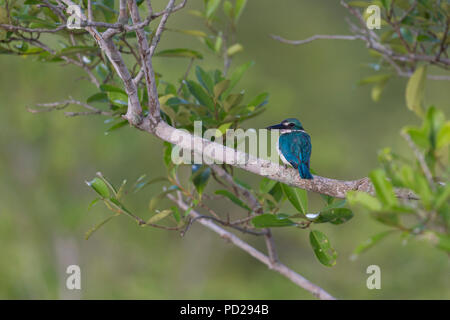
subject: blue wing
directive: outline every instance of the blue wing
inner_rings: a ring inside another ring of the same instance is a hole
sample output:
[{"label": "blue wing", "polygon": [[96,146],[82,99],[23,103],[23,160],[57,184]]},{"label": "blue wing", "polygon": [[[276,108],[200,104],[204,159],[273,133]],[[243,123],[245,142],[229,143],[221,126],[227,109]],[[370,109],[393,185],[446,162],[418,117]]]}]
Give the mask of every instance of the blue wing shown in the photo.
[{"label": "blue wing", "polygon": [[279,148],[285,158],[293,167],[297,169],[300,164],[305,164],[309,170],[309,164],[311,153],[311,143],[310,136],[304,132],[298,131],[281,135],[279,139]]}]

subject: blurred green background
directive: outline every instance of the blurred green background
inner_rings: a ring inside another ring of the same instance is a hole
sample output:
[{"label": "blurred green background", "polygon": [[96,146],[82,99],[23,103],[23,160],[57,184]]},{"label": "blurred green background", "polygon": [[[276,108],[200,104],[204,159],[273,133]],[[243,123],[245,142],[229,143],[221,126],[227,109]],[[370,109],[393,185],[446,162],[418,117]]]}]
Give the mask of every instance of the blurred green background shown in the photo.
[{"label": "blurred green background", "polygon": [[[75,67],[38,63],[32,59],[2,55],[0,63],[0,299],[15,299],[308,299],[312,296],[200,225],[194,225],[183,239],[175,232],[139,227],[127,217],[116,218],[86,241],[83,234],[110,213],[100,203],[88,211],[88,205],[96,195],[83,183],[100,171],[118,185],[123,179],[134,180],[144,173],[150,176],[160,176],[164,169],[162,158],[162,142],[151,136],[128,127],[105,136],[106,125],[101,117],[65,118],[62,112],[31,114],[25,108],[36,103],[65,100],[69,95],[81,101],[96,91]],[[243,78],[241,85],[252,96],[264,91],[270,92],[269,109],[262,115],[244,124],[246,128],[261,128],[288,117],[298,117],[313,138],[312,166],[319,175],[348,180],[362,177],[377,166],[377,150],[387,146],[410,155],[398,133],[405,124],[419,124],[414,115],[406,109],[404,99],[405,78],[390,81],[378,104],[370,100],[370,88],[355,86],[359,79],[374,72],[363,65],[371,60],[362,42],[353,41],[320,40],[300,47],[289,46],[272,40],[268,35],[272,33],[293,39],[305,38],[315,34],[347,34],[346,13],[337,1],[289,0],[250,0],[239,24],[238,40],[245,48],[231,67],[250,60],[257,62]],[[354,219],[341,226],[316,226],[326,233],[339,254],[337,265],[331,268],[324,267],[316,260],[309,244],[307,231],[279,229],[274,234],[282,261],[338,298],[347,299],[450,299],[449,259],[444,253],[420,241],[404,242],[397,236],[390,237],[354,261],[349,258],[354,248],[370,236],[386,228],[369,218],[365,212],[356,210]],[[168,31],[162,37],[160,49],[186,47],[202,51],[208,58],[201,62],[204,69],[221,67],[219,58],[209,56],[197,39]],[[426,104],[434,104],[449,114],[450,88],[447,82],[427,81]],[[183,59],[154,58],[155,69],[168,80],[177,81],[183,73],[189,61]],[[167,26],[172,28],[203,29],[201,23],[186,11],[202,5],[202,1],[189,0],[186,9],[172,16]],[[149,198],[161,188],[154,186],[127,200],[128,206],[145,218],[149,215],[147,208]],[[82,290],[68,291],[65,286],[66,268],[70,263],[81,266]],[[366,268],[373,264],[381,266],[382,290],[368,290]],[[261,177],[238,171],[239,177],[256,186]],[[222,214],[239,210],[223,201],[215,205]],[[313,209],[321,205],[319,196],[311,195],[310,203]],[[262,250],[263,240],[242,236]],[[164,1],[155,1],[156,9],[162,8]]]}]

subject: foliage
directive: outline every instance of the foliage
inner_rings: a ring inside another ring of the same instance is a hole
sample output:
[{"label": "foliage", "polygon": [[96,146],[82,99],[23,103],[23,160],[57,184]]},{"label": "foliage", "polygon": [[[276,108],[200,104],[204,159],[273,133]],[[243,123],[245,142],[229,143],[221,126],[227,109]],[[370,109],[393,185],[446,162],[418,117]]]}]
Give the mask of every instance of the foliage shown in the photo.
[{"label": "foliage", "polygon": [[425,57],[433,57],[433,59],[424,59],[426,63],[445,68],[448,63],[444,63],[441,59],[447,59],[446,51],[450,42],[448,35],[449,21],[449,1],[422,0],[418,1],[413,0],[385,1],[349,1],[348,5],[354,9],[362,8],[363,12],[362,17],[366,18],[370,15],[365,9],[370,5],[376,5],[380,8],[381,20],[381,30],[376,33],[376,37],[369,41],[369,53],[375,59],[365,65],[377,73],[359,81],[359,85],[372,84],[371,96],[374,101],[378,101],[389,80],[397,76],[410,76],[416,70],[407,85],[406,98],[408,108],[418,113],[423,113],[421,102],[421,91],[419,87],[424,84],[424,78],[426,71],[426,66],[418,66],[418,62]]}]

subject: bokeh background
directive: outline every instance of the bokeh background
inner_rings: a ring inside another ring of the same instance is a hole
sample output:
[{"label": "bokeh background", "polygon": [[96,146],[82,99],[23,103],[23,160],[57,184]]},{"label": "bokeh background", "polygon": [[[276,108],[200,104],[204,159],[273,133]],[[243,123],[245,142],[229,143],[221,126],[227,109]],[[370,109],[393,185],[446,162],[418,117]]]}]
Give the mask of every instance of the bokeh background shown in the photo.
[{"label": "bokeh background", "polygon": [[[86,241],[84,233],[110,213],[100,204],[87,210],[95,195],[84,183],[100,171],[118,185],[124,178],[132,182],[142,174],[158,177],[164,170],[162,158],[162,142],[149,135],[128,127],[107,135],[103,134],[108,126],[101,117],[67,118],[57,112],[32,115],[25,108],[36,103],[62,100],[70,96],[83,100],[94,92],[94,87],[79,78],[84,75],[74,67],[40,63],[28,58],[1,55],[0,64],[0,298],[13,299],[310,299],[311,295],[199,225],[194,225],[183,239],[175,232],[140,227],[125,217],[116,218]],[[405,79],[395,79],[389,83],[380,101],[376,103],[370,99],[370,87],[357,87],[357,81],[373,72],[364,65],[371,60],[362,42],[322,40],[298,47],[281,44],[267,36],[272,33],[296,40],[316,34],[346,34],[345,11],[336,1],[290,0],[250,0],[239,24],[238,39],[245,47],[232,66],[251,60],[256,62],[243,79],[241,85],[252,96],[264,91],[270,92],[269,108],[262,115],[245,123],[245,128],[261,128],[288,117],[298,117],[312,137],[313,144],[312,167],[322,176],[344,179],[361,178],[377,165],[377,151],[388,146],[409,156],[399,133],[401,126],[419,122],[406,108],[404,100]],[[393,235],[354,261],[349,259],[355,247],[370,236],[387,228],[367,217],[364,211],[356,211],[353,220],[341,226],[321,225],[315,228],[326,232],[339,255],[336,267],[323,267],[316,259],[309,245],[308,231],[283,229],[273,230],[281,260],[340,299],[450,299],[449,257],[423,241],[405,242]],[[219,59],[210,56],[197,39],[166,31],[161,41],[160,49],[186,47],[204,52],[206,57],[201,63],[205,69],[222,65]],[[435,104],[449,114],[450,88],[448,83],[427,81],[426,104]],[[189,0],[186,9],[170,17],[168,28],[203,29],[202,23],[185,11],[202,6],[203,1]],[[171,81],[176,81],[183,73],[189,61],[182,59],[154,58],[155,68]],[[161,186],[153,186],[144,192],[127,199],[126,204],[143,217],[148,216],[148,202]],[[65,286],[66,268],[70,263],[81,266],[82,290],[68,291]],[[366,268],[373,264],[379,265],[382,273],[382,290],[366,289]],[[238,177],[254,185],[259,183],[260,177],[238,171]],[[237,210],[224,201],[216,204],[218,211]],[[246,240],[263,250],[261,239],[244,236]],[[320,207],[320,197],[311,194],[311,209]],[[155,1],[155,8],[162,8],[163,1]]]}]

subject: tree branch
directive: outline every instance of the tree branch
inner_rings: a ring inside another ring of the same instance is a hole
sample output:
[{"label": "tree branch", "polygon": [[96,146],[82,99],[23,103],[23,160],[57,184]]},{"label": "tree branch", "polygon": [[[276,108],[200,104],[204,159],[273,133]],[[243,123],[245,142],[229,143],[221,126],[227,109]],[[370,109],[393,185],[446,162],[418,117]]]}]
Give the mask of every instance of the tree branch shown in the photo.
[{"label": "tree branch", "polygon": [[[400,54],[381,43],[377,34],[372,30],[368,29],[364,18],[358,10],[348,5],[345,1],[341,1],[341,5],[347,9],[359,22],[359,27],[349,21],[353,35],[314,35],[306,39],[300,40],[289,40],[276,35],[271,35],[272,38],[280,42],[292,45],[303,45],[321,39],[354,40],[363,40],[367,47],[376,51],[381,54],[384,59],[394,68],[398,76],[405,77],[412,77],[413,71],[407,69],[403,70],[395,61],[415,63],[420,61],[441,66],[442,68],[447,69],[450,65],[450,58],[442,57],[442,53],[447,49],[446,38],[449,31],[449,22],[450,18],[447,19],[443,36],[437,55],[430,55],[418,53],[415,48],[410,47],[401,34],[399,24],[416,6],[416,2],[408,9],[400,19],[395,21],[388,11],[387,18],[388,22],[397,34],[399,38],[408,50],[408,54]],[[429,80],[450,80],[450,76],[440,75],[426,75]]]}]

